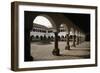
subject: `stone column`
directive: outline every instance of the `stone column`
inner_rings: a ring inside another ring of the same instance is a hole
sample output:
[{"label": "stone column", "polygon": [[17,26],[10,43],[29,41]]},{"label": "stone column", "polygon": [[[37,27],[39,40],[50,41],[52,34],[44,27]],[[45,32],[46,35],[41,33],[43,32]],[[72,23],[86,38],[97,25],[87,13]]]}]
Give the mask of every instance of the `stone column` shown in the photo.
[{"label": "stone column", "polygon": [[31,44],[30,40],[31,42],[30,33],[30,32],[33,28],[33,20],[35,17],[35,15],[34,17],[32,13],[32,15],[28,13],[25,13],[25,20],[24,33],[24,61],[33,61],[34,59],[34,58],[31,54],[31,49],[30,42]]},{"label": "stone column", "polygon": [[31,51],[30,42],[31,40],[30,35],[30,31],[25,31],[25,40],[24,45],[25,43],[24,48],[25,46],[24,55],[24,61],[33,61],[34,59],[31,55]]},{"label": "stone column", "polygon": [[79,45],[81,42],[81,33],[79,33]]},{"label": "stone column", "polygon": [[73,38],[73,46],[76,47],[75,40],[76,42],[75,38],[76,40],[76,35],[74,33]]},{"label": "stone column", "polygon": [[58,47],[58,32],[54,32],[55,36],[55,41],[54,48],[52,52],[53,55],[58,56],[60,55],[60,51]]},{"label": "stone column", "polygon": [[79,36],[79,44],[81,44],[81,36]]},{"label": "stone column", "polygon": [[69,34],[70,33],[66,34],[66,43],[67,41],[66,45],[65,50],[70,50],[69,39]]},{"label": "stone column", "polygon": [[77,36],[76,39],[76,44],[79,45],[79,36]]}]

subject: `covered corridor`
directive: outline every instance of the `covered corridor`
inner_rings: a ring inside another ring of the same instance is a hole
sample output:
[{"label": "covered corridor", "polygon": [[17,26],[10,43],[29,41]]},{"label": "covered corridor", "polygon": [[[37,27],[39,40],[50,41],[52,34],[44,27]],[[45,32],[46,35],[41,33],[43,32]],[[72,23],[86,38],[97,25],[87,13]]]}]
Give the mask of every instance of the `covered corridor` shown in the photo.
[{"label": "covered corridor", "polygon": [[[25,37],[25,61],[35,60],[35,55],[36,53],[35,49],[37,50],[36,45],[35,43],[35,45],[30,42],[31,39],[28,38],[30,38],[30,34],[29,34],[32,30],[34,26],[34,21],[37,16],[42,16],[49,20],[52,25],[51,24],[52,31],[54,35],[54,42],[51,43],[54,45],[48,45],[46,49],[45,48],[41,48],[39,49],[40,53],[38,55],[38,53],[37,54],[37,56],[40,55],[41,59],[42,58],[44,57],[41,57],[44,52],[48,54],[53,54],[48,56],[52,56],[47,58],[49,59],[50,58],[53,56],[54,57],[64,56],[62,54],[62,50],[64,54],[66,51],[66,55],[68,50],[71,54],[72,50],[72,49],[77,48],[80,44],[83,48],[82,43],[86,44],[87,42],[85,42],[85,40],[86,34],[74,23],[68,18],[64,16],[65,15],[58,13],[60,14],[54,13],[35,13],[35,14],[31,12],[27,12],[25,16],[26,16],[25,19],[26,20],[28,20],[25,25],[25,32],[28,32],[24,35],[28,37]],[[65,40],[66,38],[65,42],[59,42],[59,39],[60,27],[63,25],[65,29],[66,34],[65,32]],[[72,36],[72,39],[71,44],[73,45],[70,45],[70,36]],[[88,45],[84,46],[84,48],[88,46],[89,44],[89,41],[88,44]],[[63,49],[59,48],[62,47],[61,46],[65,48]],[[50,50],[52,51],[49,51],[49,46],[51,48]],[[30,27],[27,27],[27,25],[30,25]],[[33,51],[35,54],[33,54],[32,55]],[[47,51],[48,49],[49,53]],[[33,47],[34,49],[31,48]],[[31,43],[31,47],[30,45]],[[37,46],[39,46],[38,44]],[[43,46],[45,46],[44,44]],[[59,44],[60,43],[62,44]],[[89,55],[89,52],[88,53]]]}]

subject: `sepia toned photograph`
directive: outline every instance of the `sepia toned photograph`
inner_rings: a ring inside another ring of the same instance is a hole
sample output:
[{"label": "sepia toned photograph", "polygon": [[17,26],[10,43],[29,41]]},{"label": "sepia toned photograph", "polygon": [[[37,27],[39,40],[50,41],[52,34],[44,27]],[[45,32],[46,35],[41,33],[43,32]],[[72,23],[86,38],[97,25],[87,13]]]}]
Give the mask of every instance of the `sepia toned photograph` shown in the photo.
[{"label": "sepia toned photograph", "polygon": [[[32,57],[34,61],[38,61],[53,60],[61,60],[66,59],[64,60],[73,59],[85,59],[90,58],[90,49],[91,51],[90,44],[90,14],[84,14],[66,13],[56,13],[40,12],[26,11],[24,12],[25,18],[25,23],[30,22],[26,25],[29,25],[30,23],[31,28],[30,29],[30,33],[28,33],[30,36],[27,40],[27,37],[26,40],[30,41],[30,52]],[[29,58],[27,59],[26,57],[25,61],[30,61],[33,60]],[[27,35],[27,33],[25,31],[25,38]],[[24,43],[26,43],[25,48],[27,45],[27,41]],[[25,55],[27,55],[27,51],[26,50]],[[27,30],[27,26],[25,27]]]},{"label": "sepia toned photograph", "polygon": [[78,5],[58,4],[41,3],[23,2],[12,2],[11,5],[11,70],[16,71],[38,70],[54,69],[65,68],[87,67],[97,66],[97,7],[95,6],[86,6]]}]

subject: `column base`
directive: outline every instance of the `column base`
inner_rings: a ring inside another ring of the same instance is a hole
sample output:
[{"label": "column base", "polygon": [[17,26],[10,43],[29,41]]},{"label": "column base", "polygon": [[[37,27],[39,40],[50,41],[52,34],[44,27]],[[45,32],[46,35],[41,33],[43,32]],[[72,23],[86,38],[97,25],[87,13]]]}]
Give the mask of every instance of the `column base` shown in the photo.
[{"label": "column base", "polygon": [[60,50],[58,49],[54,49],[52,52],[53,55],[56,56],[60,56]]},{"label": "column base", "polygon": [[66,46],[65,49],[66,50],[70,50],[70,46]]}]

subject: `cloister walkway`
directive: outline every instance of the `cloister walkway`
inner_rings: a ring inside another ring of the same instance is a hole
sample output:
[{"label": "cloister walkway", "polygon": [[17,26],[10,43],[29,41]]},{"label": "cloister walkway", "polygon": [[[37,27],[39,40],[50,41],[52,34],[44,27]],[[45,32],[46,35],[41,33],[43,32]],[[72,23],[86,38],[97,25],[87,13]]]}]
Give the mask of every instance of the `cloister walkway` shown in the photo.
[{"label": "cloister walkway", "polygon": [[[52,55],[52,51],[54,48],[54,42],[53,42],[50,44],[41,44],[37,42],[38,43],[34,42],[36,43],[31,43],[31,54],[34,58],[34,61],[40,61],[44,60],[42,61],[49,60],[57,60],[72,59],[85,59],[90,57],[90,42],[86,42],[86,41],[78,45],[75,46],[77,47],[71,47],[71,50],[65,50],[66,42],[59,42],[60,56],[56,56]],[[72,42],[70,42],[70,45],[72,45]]]}]

